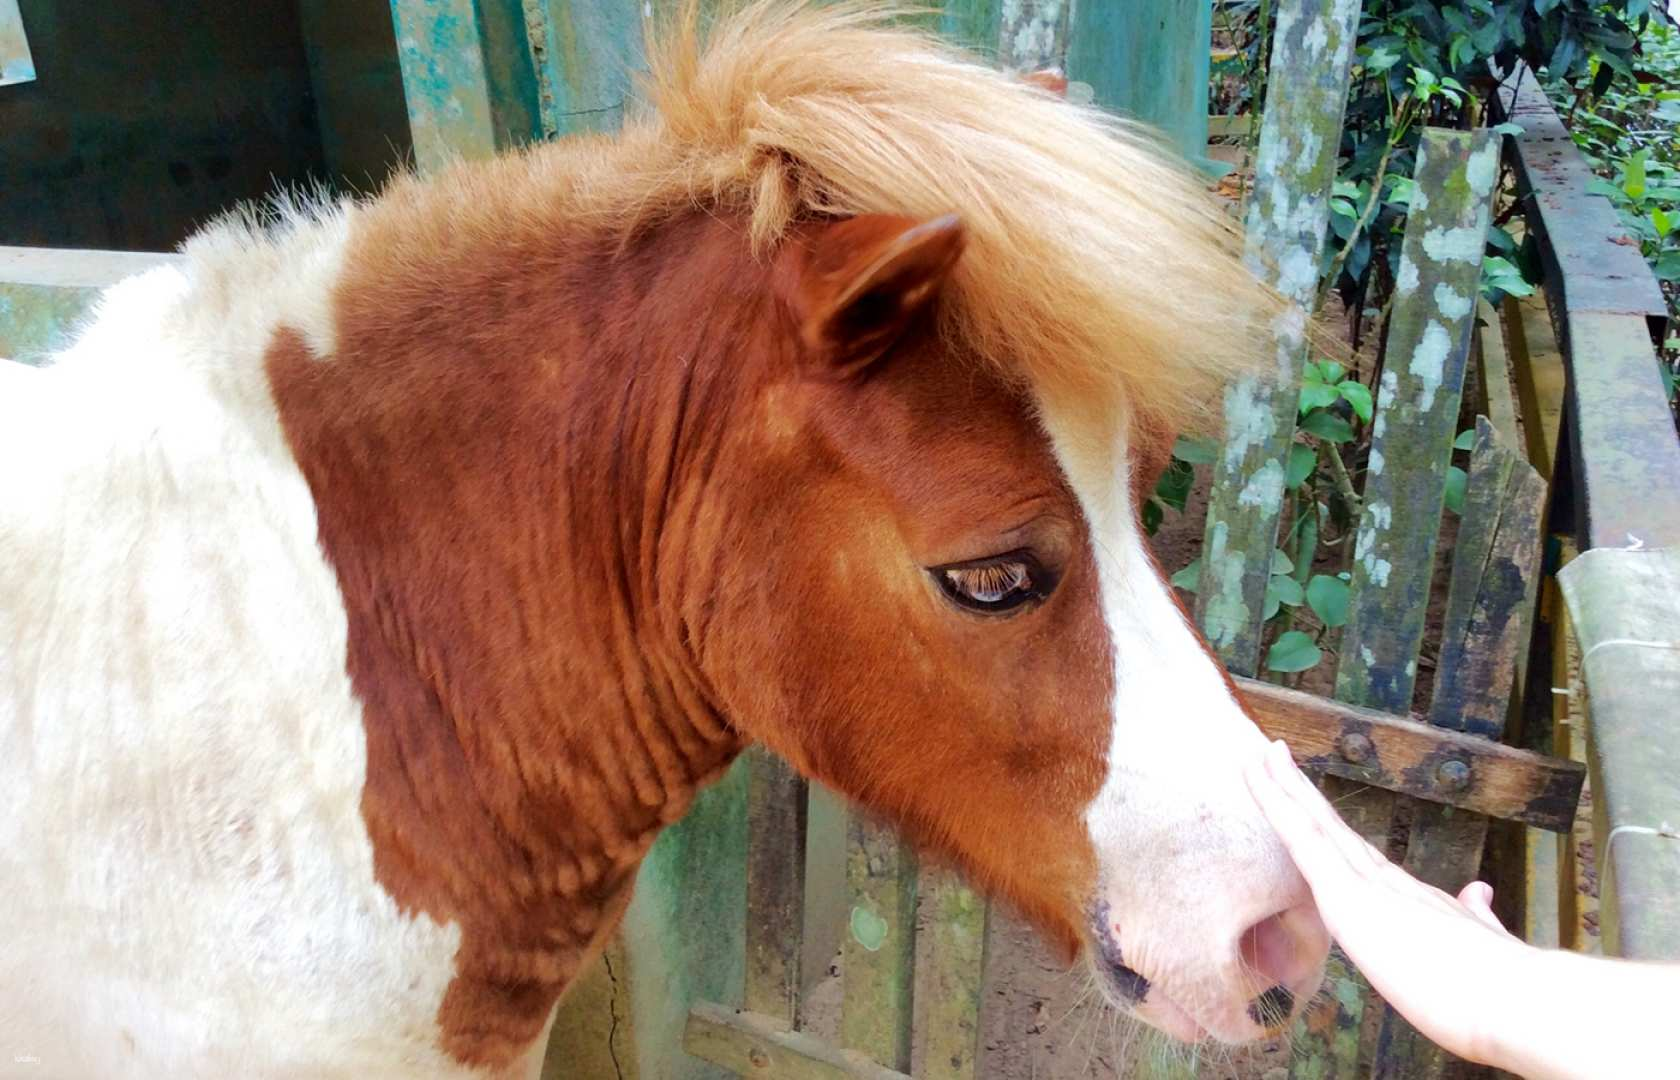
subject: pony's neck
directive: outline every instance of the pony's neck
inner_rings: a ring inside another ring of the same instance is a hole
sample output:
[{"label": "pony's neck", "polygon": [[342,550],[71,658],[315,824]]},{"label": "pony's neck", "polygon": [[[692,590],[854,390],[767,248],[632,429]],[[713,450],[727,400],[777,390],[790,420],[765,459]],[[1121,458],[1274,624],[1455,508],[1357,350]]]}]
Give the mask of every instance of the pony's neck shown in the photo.
[{"label": "pony's neck", "polygon": [[300,332],[281,330],[265,362],[285,433],[316,501],[321,544],[338,576],[349,620],[349,672],[364,709],[369,763],[362,805],[380,880],[401,905],[462,926],[456,976],[440,1017],[463,1060],[500,1061],[538,1033],[554,1000],[616,920],[634,870],[660,828],[682,816],[698,787],[718,775],[741,749],[690,653],[691,620],[704,609],[706,539],[719,505],[710,487],[742,375],[723,362],[753,321],[719,283],[748,295],[753,266],[721,223],[701,217],[667,225],[623,251],[509,214],[460,223],[447,240],[405,228],[405,216],[377,203],[358,214],[334,299],[333,355],[320,358]]}]

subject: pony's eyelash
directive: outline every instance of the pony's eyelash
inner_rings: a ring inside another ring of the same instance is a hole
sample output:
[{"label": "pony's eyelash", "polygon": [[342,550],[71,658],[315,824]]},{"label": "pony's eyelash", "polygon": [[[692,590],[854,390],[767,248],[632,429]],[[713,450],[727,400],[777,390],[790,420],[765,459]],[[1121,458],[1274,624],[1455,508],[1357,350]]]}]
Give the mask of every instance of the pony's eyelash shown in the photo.
[{"label": "pony's eyelash", "polygon": [[944,573],[953,587],[977,602],[989,604],[1000,603],[1016,592],[1032,586],[1032,575],[1025,562],[1017,560],[968,567],[947,569]]},{"label": "pony's eyelash", "polygon": [[998,614],[1010,612],[1029,602],[1041,599],[1048,595],[1054,583],[1052,574],[1045,572],[1041,563],[1029,552],[1017,551],[979,560],[933,568],[929,571],[948,598],[961,607],[984,614]]}]

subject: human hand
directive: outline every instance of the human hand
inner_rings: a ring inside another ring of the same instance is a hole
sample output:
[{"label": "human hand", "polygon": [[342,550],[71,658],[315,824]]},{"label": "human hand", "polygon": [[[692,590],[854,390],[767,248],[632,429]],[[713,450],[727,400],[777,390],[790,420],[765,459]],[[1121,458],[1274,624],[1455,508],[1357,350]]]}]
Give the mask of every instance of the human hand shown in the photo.
[{"label": "human hand", "polygon": [[1505,1064],[1507,1047],[1532,1020],[1518,1012],[1530,997],[1529,972],[1540,952],[1507,933],[1491,910],[1492,888],[1474,880],[1455,897],[1411,877],[1346,825],[1318,790],[1302,774],[1280,740],[1244,773],[1250,790],[1307,881],[1326,927],[1376,990],[1428,1038],[1458,1056],[1486,1064]]}]

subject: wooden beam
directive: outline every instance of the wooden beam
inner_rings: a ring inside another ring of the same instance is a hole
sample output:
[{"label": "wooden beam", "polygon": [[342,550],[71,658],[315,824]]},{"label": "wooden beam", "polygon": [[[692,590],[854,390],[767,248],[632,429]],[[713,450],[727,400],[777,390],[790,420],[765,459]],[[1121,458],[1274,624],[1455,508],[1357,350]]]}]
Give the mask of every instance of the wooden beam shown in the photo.
[{"label": "wooden beam", "polygon": [[912,1080],[907,1074],[875,1064],[860,1052],[838,1049],[812,1035],[791,1030],[771,1016],[731,1009],[709,1002],[698,1002],[690,1010],[683,1038],[683,1050],[690,1055],[731,1070],[744,1077],[780,1080]]},{"label": "wooden beam", "polygon": [[[1296,760],[1311,770],[1489,816],[1518,821],[1555,832],[1568,831],[1586,771],[1581,765],[1429,725],[1412,719],[1355,706],[1239,676],[1235,681],[1242,703],[1250,710],[1263,734],[1287,742]],[[1451,761],[1466,765],[1465,775],[1454,766],[1441,769]]]}]

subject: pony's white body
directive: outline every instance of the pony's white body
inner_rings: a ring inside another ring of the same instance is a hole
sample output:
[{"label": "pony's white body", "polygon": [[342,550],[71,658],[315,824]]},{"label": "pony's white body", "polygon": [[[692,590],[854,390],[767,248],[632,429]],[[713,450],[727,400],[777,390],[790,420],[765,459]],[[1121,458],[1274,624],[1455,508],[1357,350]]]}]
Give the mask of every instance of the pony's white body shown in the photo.
[{"label": "pony's white body", "polygon": [[345,667],[346,620],[337,584],[317,545],[315,507],[281,433],[260,360],[275,325],[299,327],[325,352],[331,277],[349,225],[343,213],[295,231],[282,252],[234,226],[207,233],[184,268],[158,268],[110,289],[83,337],[44,371],[3,363],[0,369],[0,653],[0,1074],[39,1077],[429,1075],[459,1070],[438,1050],[434,1017],[453,972],[457,930],[400,911],[376,881],[361,809],[366,740]]}]

